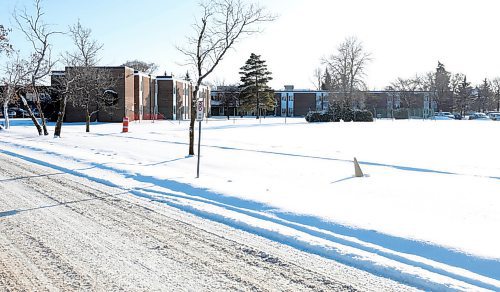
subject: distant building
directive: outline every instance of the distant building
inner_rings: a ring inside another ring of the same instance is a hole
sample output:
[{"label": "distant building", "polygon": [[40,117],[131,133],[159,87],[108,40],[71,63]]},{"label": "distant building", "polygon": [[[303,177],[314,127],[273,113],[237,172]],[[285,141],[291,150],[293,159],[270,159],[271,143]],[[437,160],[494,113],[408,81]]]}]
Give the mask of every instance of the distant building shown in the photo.
[{"label": "distant building", "polygon": [[[116,98],[116,104],[105,110],[99,110],[95,104],[89,110],[98,112],[92,117],[92,121],[109,122],[121,122],[123,117],[127,117],[131,120],[134,120],[135,116],[134,87],[134,70],[131,68],[123,66],[117,67],[97,67],[109,72],[110,77],[115,79],[117,84],[112,88],[105,89]],[[68,102],[66,108],[65,121],[70,122],[84,122],[86,118],[84,108],[74,106],[72,102]],[[58,80],[62,78],[65,78],[67,74],[73,67],[66,67],[64,71],[53,71],[51,75],[51,86],[55,89],[56,93],[58,88],[63,83]]]},{"label": "distant building", "polygon": [[[188,81],[170,76],[157,76],[155,79],[156,93],[156,97],[158,108],[158,113],[166,119],[177,120],[184,120],[190,119],[191,110],[190,106],[193,98],[194,90],[194,84]],[[208,86],[201,85],[199,91],[198,98],[203,98],[205,102],[205,115],[209,118],[211,114],[210,109],[211,102],[210,97],[210,90]]]},{"label": "distant building", "polygon": [[213,88],[211,91],[211,114],[214,116],[221,116],[230,115],[235,116],[240,114],[238,110],[239,104],[239,98],[240,90],[238,86],[219,86],[214,90]]},{"label": "distant building", "polygon": [[[421,117],[426,118],[432,115],[437,109],[436,103],[433,99],[433,93],[426,91],[403,92],[387,91],[362,91],[356,93],[356,108],[369,110],[376,116],[386,118],[391,118],[400,111],[404,109],[407,116],[414,117]],[[276,100],[274,114],[276,116],[289,117],[304,116],[310,111],[324,111],[328,110],[330,105],[340,93],[321,90],[299,89],[295,89],[293,85],[285,85],[283,90],[275,90],[275,98]],[[223,115],[228,111],[227,100],[227,96],[236,96],[239,92],[234,90],[234,87],[217,87],[212,92],[212,111],[213,115]],[[232,115],[236,112],[239,115],[237,98],[233,99],[237,101],[231,103],[229,109],[229,114]],[[451,103],[447,101],[441,103],[445,110],[451,111]]]},{"label": "distant building", "polygon": [[[329,93],[326,91],[321,91],[296,89],[291,85],[286,85],[284,90],[280,90],[274,91],[275,101],[275,109],[269,113],[275,116],[286,116],[290,117],[297,116],[305,116],[310,111],[323,110],[327,110],[329,104],[328,99]],[[235,115],[244,115],[238,109],[239,104],[238,99],[239,92],[237,87],[233,86],[221,86],[211,91],[212,101],[212,114],[215,115]]]},{"label": "distant building", "polygon": [[[191,108],[190,106],[193,96],[194,86],[191,82],[170,76],[153,76],[137,71],[129,67],[123,66],[118,67],[98,67],[105,70],[109,70],[110,74],[116,81],[116,85],[112,88],[105,90],[112,94],[116,95],[116,104],[111,108],[104,110],[99,110],[95,115],[93,120],[105,122],[121,122],[124,117],[128,117],[130,121],[137,120],[166,119],[177,120],[190,119]],[[69,122],[81,122],[85,121],[85,114],[83,109],[76,107],[70,102],[67,105],[65,119]],[[204,98],[206,107],[205,115],[210,117],[210,89],[206,86],[201,86],[199,92],[199,97]],[[66,67],[64,71],[53,71],[51,75],[51,81],[52,87],[56,89],[59,83],[58,79],[65,78],[67,72],[72,67]],[[97,110],[96,107],[91,110]]]},{"label": "distant building", "polygon": [[310,111],[318,111],[327,110],[329,106],[329,91],[300,89],[295,89],[293,85],[285,85],[283,90],[275,91],[276,106],[275,115],[284,117],[305,116]]}]

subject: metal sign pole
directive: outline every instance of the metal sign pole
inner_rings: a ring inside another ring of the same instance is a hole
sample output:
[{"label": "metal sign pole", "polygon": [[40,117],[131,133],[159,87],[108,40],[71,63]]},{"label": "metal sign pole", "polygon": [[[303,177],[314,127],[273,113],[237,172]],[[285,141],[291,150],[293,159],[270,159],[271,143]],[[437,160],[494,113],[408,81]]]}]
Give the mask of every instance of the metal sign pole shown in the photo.
[{"label": "metal sign pole", "polygon": [[197,167],[197,178],[199,178],[200,161],[200,157],[201,141],[201,129],[202,123],[203,122],[199,121],[199,133],[198,146],[198,150]]},{"label": "metal sign pole", "polygon": [[199,123],[198,127],[199,129],[198,149],[197,168],[197,174],[196,178],[199,178],[200,159],[201,139],[201,129],[204,113],[204,103],[203,99],[198,99],[197,104],[197,120]]}]

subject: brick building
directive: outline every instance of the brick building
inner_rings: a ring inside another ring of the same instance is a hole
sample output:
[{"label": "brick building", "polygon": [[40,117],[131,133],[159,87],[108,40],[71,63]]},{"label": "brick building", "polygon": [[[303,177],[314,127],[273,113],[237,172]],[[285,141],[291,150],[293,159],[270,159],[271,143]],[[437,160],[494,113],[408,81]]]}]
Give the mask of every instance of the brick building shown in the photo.
[{"label": "brick building", "polygon": [[[193,96],[194,85],[188,81],[176,78],[172,76],[159,76],[155,77],[138,71],[126,66],[118,67],[95,67],[108,71],[110,76],[116,81],[112,88],[105,89],[109,94],[113,94],[116,104],[111,107],[104,110],[100,110],[92,117],[92,121],[111,122],[121,122],[124,117],[128,117],[130,121],[139,120],[162,119],[169,119],[176,120],[189,119],[191,111],[190,106]],[[67,105],[65,118],[67,122],[80,122],[85,121],[85,114],[84,109],[76,107],[70,102]],[[53,88],[57,89],[60,80],[66,76],[71,67],[67,67],[64,71],[53,71],[51,75],[51,83]],[[206,108],[210,109],[210,89],[206,86],[200,86],[199,97],[206,101]],[[210,110],[207,110],[205,115],[210,117]],[[96,105],[90,110],[97,110]]]},{"label": "brick building", "polygon": [[294,86],[290,85],[286,85],[283,90],[275,91],[276,106],[275,113],[276,116],[285,116],[289,117],[298,116],[305,116],[310,111],[316,111],[327,110],[329,105],[329,92],[325,91],[294,89]]},{"label": "brick building", "polygon": [[[127,117],[131,120],[134,120],[135,116],[134,87],[134,69],[127,67],[121,66],[119,67],[95,67],[106,72],[115,81],[113,87],[104,89],[108,94],[113,95],[113,99],[116,101],[114,105],[104,109],[98,109],[96,104],[92,105],[90,110],[98,112],[91,117],[91,121],[110,122],[121,122],[123,117]],[[86,120],[84,108],[74,106],[72,102],[68,102],[66,109],[65,121],[70,122],[82,122]],[[75,67],[66,67],[64,71],[53,71],[51,75],[51,86],[57,90],[64,82],[59,81],[63,78],[66,78],[66,75]]]},{"label": "brick building", "polygon": [[[166,119],[177,120],[186,120],[190,119],[191,110],[190,106],[193,98],[194,90],[194,85],[192,82],[170,76],[158,76],[155,78],[156,94],[156,99],[158,102],[158,112],[160,116]],[[201,85],[199,91],[198,98],[203,98],[205,102],[205,114],[208,118],[210,115],[210,106],[211,102],[210,98],[210,89],[206,86]]]},{"label": "brick building", "polygon": [[[369,110],[376,116],[385,118],[389,118],[393,117],[395,112],[406,109],[410,117],[422,117],[426,118],[433,115],[433,112],[437,110],[437,105],[433,98],[432,92],[423,91],[407,92],[381,91],[364,91],[356,93],[356,107]],[[310,111],[321,111],[328,110],[329,106],[339,93],[320,90],[295,89],[293,85],[286,85],[283,90],[279,90],[275,91],[276,104],[274,114],[276,116],[285,116],[289,117],[300,116],[304,116]],[[212,111],[214,115],[224,115],[225,110],[223,101],[225,96],[232,94],[236,96],[234,90],[230,90],[226,87],[222,87],[212,90]],[[240,114],[237,109],[238,102],[237,100],[230,105],[236,107],[236,109],[229,112],[231,116],[235,112]],[[440,103],[444,109],[450,111],[448,103]]]}]

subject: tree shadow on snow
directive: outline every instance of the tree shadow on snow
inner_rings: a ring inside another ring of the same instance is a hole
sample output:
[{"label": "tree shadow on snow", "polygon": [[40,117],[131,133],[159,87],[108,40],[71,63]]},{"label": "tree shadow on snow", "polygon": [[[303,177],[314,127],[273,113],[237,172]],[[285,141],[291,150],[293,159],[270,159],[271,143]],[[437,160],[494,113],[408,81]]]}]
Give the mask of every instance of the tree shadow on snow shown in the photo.
[{"label": "tree shadow on snow", "polygon": [[[500,280],[500,260],[483,258],[427,242],[422,242],[381,233],[377,231],[351,227],[324,220],[315,216],[294,214],[283,211],[262,203],[228,196],[206,189],[171,180],[161,180],[153,177],[134,174],[109,166],[97,163],[90,163],[91,167],[112,171],[133,179],[139,182],[150,184],[150,187],[127,190],[133,194],[170,205],[191,213],[269,238],[300,249],[314,252],[322,256],[343,262],[342,256],[307,248],[290,238],[263,231],[254,227],[249,227],[243,223],[228,222],[228,219],[201,211],[195,208],[173,203],[172,199],[187,199],[192,201],[205,203],[259,219],[279,224],[327,240],[362,250],[446,276],[488,289],[496,290],[498,287],[458,275],[441,268],[429,265],[422,261],[416,260],[396,254],[401,253],[413,255],[467,270],[493,279]],[[4,150],[0,150],[1,152],[61,171],[79,176],[84,176],[92,180],[114,187],[125,189],[102,178],[96,178],[82,173],[78,171],[65,168]],[[165,191],[154,190],[154,186],[169,189]],[[383,249],[370,246],[369,244],[377,245]],[[376,273],[381,271],[374,269],[372,272]],[[80,161],[88,164],[88,161]]]}]

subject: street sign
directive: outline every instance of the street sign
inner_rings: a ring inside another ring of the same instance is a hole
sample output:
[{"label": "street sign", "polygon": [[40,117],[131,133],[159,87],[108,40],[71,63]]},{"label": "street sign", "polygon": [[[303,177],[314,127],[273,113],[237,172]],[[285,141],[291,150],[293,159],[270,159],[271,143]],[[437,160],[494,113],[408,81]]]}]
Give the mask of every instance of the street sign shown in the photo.
[{"label": "street sign", "polygon": [[196,105],[197,113],[196,120],[198,121],[202,121],[204,117],[204,100],[202,99],[198,99]]}]

